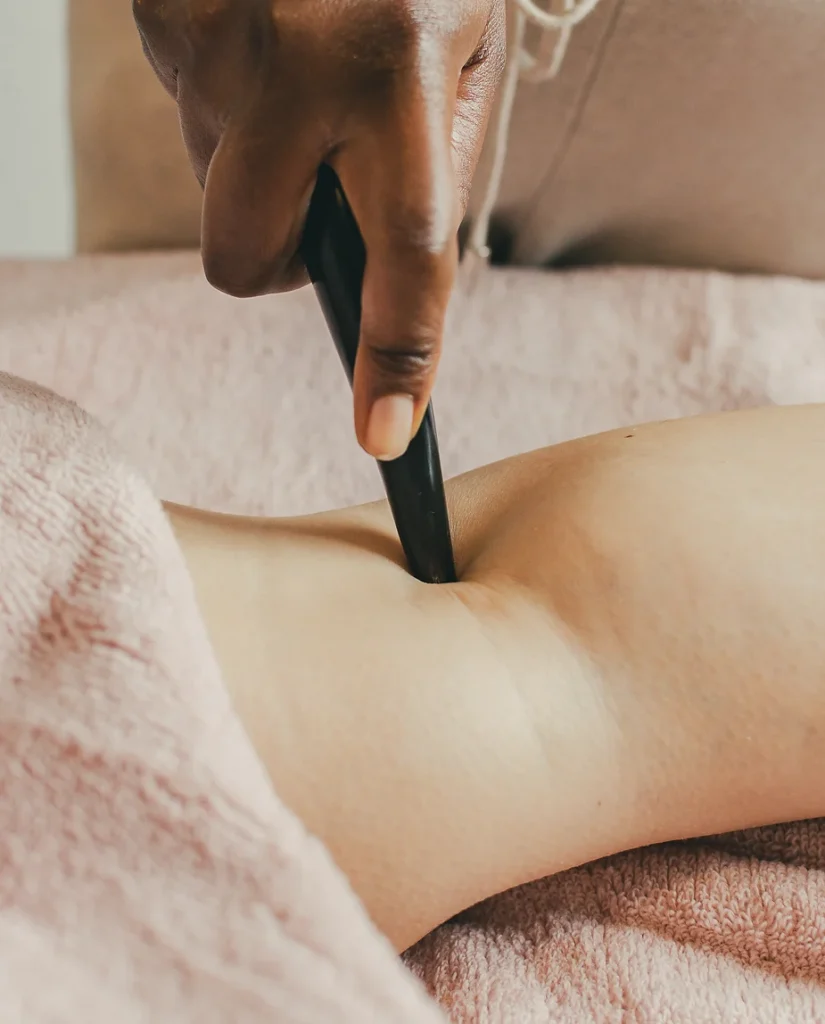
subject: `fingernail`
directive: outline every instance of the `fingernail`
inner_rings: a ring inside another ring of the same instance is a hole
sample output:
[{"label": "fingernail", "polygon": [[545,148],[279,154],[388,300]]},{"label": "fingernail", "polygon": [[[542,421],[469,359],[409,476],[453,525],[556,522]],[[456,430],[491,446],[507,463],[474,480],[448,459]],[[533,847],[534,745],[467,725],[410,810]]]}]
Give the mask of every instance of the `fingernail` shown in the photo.
[{"label": "fingernail", "polygon": [[399,457],[405,452],[411,439],[414,410],[414,401],[410,395],[397,394],[380,397],[373,405],[369,417],[365,441],[367,450],[377,459],[383,461],[390,461]]}]

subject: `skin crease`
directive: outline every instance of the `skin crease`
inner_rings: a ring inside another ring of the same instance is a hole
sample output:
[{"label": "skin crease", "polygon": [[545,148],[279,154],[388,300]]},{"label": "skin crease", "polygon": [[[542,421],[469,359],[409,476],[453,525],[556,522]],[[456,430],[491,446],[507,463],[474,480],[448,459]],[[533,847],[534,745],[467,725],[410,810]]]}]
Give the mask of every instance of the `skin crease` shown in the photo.
[{"label": "skin crease", "polygon": [[289,520],[249,520],[169,507],[232,699],[280,795],[327,845],[377,924],[401,951],[457,912],[506,888],[625,849],[658,842],[825,814],[825,631],[825,406],[765,409],[619,430],[508,460],[454,480],[448,488],[461,583],[429,588],[407,576],[384,504]]},{"label": "skin crease", "polygon": [[355,423],[359,441],[376,457],[367,439],[368,415],[376,398],[404,394],[415,399],[412,437],[426,410],[439,359],[445,315],[457,267],[457,230],[464,212],[506,51],[505,0],[133,0],[133,10],[149,62],[179,107],[183,135],[193,167],[204,189],[202,252],[206,275],[215,287],[241,297],[294,288],[306,280],[297,249],[318,165],[326,160],[336,168],[365,239],[368,256],[363,295],[362,334],[354,385]]}]

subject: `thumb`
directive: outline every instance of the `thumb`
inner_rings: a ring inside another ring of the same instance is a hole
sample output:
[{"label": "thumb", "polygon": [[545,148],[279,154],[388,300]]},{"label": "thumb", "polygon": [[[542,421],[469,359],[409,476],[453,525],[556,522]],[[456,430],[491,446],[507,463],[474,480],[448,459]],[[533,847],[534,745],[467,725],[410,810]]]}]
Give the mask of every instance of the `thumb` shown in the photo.
[{"label": "thumb", "polygon": [[372,134],[360,145],[347,147],[334,162],[364,238],[367,258],[362,298],[361,335],[353,385],[356,433],[363,448],[377,459],[389,460],[402,456],[425,416],[440,357],[445,317],[455,277],[458,257],[457,232],[460,210],[448,130],[434,143],[430,127],[418,110],[406,110],[392,118],[393,132]]},{"label": "thumb", "polygon": [[440,359],[446,310],[451,292],[457,260],[457,242],[453,241],[442,251],[434,253],[425,248],[398,242],[390,246],[369,248],[363,293],[361,335],[354,381],[355,422],[358,439],[368,453],[379,459],[390,460],[402,455],[419,428],[428,406]]}]

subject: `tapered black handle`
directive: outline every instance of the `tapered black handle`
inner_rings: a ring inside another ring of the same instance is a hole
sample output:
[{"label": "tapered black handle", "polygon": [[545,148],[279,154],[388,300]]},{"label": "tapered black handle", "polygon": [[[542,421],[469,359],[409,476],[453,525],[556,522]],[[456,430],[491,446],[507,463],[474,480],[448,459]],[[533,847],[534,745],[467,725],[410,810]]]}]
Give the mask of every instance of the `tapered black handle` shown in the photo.
[{"label": "tapered black handle", "polygon": [[[352,384],[361,326],[361,299],[366,261],[366,251],[360,231],[335,173],[328,165],[322,165],[310,205],[301,248],[303,257],[343,364]],[[421,427],[403,456],[390,462],[378,462],[402,546],[412,575],[427,583],[456,582],[456,574],[434,416],[430,405]]]}]

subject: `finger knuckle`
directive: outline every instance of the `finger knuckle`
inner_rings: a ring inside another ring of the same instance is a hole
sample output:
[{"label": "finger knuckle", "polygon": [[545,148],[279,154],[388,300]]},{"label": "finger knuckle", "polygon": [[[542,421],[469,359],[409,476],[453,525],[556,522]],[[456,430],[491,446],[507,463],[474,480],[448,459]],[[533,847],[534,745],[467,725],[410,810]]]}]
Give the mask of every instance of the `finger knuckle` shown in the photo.
[{"label": "finger knuckle", "polygon": [[204,273],[208,283],[218,290],[236,298],[247,298],[260,295],[270,290],[271,271],[267,267],[238,259],[233,255],[222,251],[204,249],[202,256]]},{"label": "finger knuckle", "polygon": [[209,0],[209,3],[200,3],[193,5],[189,13],[190,24],[192,28],[204,31],[217,30],[222,31],[226,29],[228,23],[246,19],[245,12],[239,15],[238,6],[234,0]]},{"label": "finger knuckle", "polygon": [[142,27],[157,20],[162,9],[162,5],[156,0],[132,0],[132,11],[133,17],[137,24]]},{"label": "finger knuckle", "polygon": [[[401,3],[378,3],[374,0],[345,0],[332,6],[327,2],[316,1],[300,9],[300,18],[292,13],[291,20],[301,22],[297,27],[305,31],[307,25],[312,25],[316,46],[323,49],[325,60],[336,59],[345,67],[349,78],[376,85],[378,80],[393,77],[398,71],[409,66],[416,52],[421,31],[409,4]],[[273,6],[274,17],[282,23],[291,10],[287,4],[282,15],[276,2]]]},{"label": "finger knuckle", "polygon": [[[456,181],[450,181],[449,201],[427,203],[424,199],[411,203],[399,202],[388,206],[380,229],[383,235],[383,242],[387,249],[400,255],[409,271],[429,280],[437,280],[443,268],[444,256],[452,245],[459,220]],[[447,192],[433,184],[428,194]]]},{"label": "finger knuckle", "polygon": [[132,12],[133,20],[137,28],[146,55],[151,60],[155,55],[154,50],[157,45],[166,41],[167,37],[167,26],[162,6],[153,0],[132,0]]},{"label": "finger knuckle", "polygon": [[501,82],[505,72],[507,61],[507,48],[505,35],[502,33],[495,35],[490,44],[486,59],[490,69],[490,73],[495,87]]},{"label": "finger knuckle", "polygon": [[407,251],[412,258],[421,263],[428,261],[428,255],[434,247],[435,237],[435,219],[432,210],[422,205],[411,205],[400,202],[387,210],[384,227],[388,243],[395,249]]},{"label": "finger knuckle", "polygon": [[400,346],[391,346],[383,344],[372,344],[369,348],[371,361],[380,378],[389,383],[403,383],[406,389],[416,392],[423,386],[435,368],[438,354],[438,347],[434,338],[428,337]]},{"label": "finger knuckle", "polygon": [[470,69],[479,69],[491,87],[497,86],[502,78],[506,67],[507,59],[506,17],[497,7],[492,12],[484,34],[479,44],[466,67]]},{"label": "finger knuckle", "polygon": [[274,293],[285,293],[301,287],[307,283],[307,275],[303,262],[296,253],[289,257],[253,261],[239,257],[233,252],[220,252],[203,249],[202,256],[204,273],[208,283],[218,290],[235,298],[247,299]]}]

